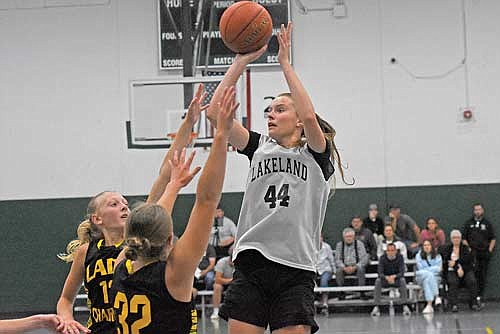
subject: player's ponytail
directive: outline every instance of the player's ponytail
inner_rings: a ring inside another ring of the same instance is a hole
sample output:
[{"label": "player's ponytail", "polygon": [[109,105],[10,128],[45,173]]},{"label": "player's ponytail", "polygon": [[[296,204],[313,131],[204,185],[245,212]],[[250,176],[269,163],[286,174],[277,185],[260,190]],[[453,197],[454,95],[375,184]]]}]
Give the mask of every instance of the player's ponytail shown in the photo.
[{"label": "player's ponytail", "polygon": [[323,119],[316,113],[316,118],[324,134],[325,138],[329,145],[331,149],[330,156],[332,161],[337,164],[338,169],[341,176],[342,180],[345,184],[352,185],[354,184],[354,179],[350,182],[346,182],[344,171],[344,166],[342,163],[341,157],[336,146],[334,139],[336,132],[334,128],[325,120]]},{"label": "player's ponytail", "polygon": [[97,212],[98,202],[98,198],[106,192],[101,192],[92,198],[89,202],[87,208],[87,212],[86,219],[80,223],[77,229],[77,239],[70,241],[66,247],[66,252],[58,254],[57,257],[62,260],[66,262],[72,262],[74,258],[76,252],[79,246],[89,242],[93,239],[102,238],[102,233],[92,221],[92,216]]},{"label": "player's ponytail", "polygon": [[148,260],[161,259],[165,249],[171,237],[173,228],[170,215],[159,205],[146,203],[140,205],[133,209],[131,213],[125,229],[125,237],[127,248],[125,254],[128,259],[135,260],[139,257]]},{"label": "player's ponytail", "polygon": [[138,238],[133,237],[135,238],[130,238],[126,240],[126,243],[127,247],[125,253],[126,258],[132,260],[136,260],[139,254],[140,250],[142,250],[144,246],[143,247],[143,242]]}]

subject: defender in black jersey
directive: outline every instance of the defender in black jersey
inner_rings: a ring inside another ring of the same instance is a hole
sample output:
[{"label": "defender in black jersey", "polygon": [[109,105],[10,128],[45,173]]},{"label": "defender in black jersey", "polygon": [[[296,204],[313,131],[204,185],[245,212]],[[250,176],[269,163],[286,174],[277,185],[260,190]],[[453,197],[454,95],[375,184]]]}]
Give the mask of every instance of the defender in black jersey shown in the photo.
[{"label": "defender in black jersey", "polygon": [[192,324],[193,303],[178,301],[173,298],[168,291],[165,281],[165,261],[155,261],[134,272],[132,266],[132,261],[127,259],[117,265],[111,290],[116,314],[119,333],[125,333],[124,328],[132,328],[132,326],[143,334],[170,333],[196,333],[196,324]]},{"label": "defender in black jersey", "polygon": [[179,159],[176,153],[171,163],[172,167],[171,179],[157,204],[146,203],[135,208],[131,213],[125,229],[126,248],[117,261],[115,276],[111,288],[117,328],[119,334],[126,333],[169,333],[184,334],[196,332],[196,324],[192,323],[196,316],[192,311],[192,289],[194,273],[206,249],[213,222],[213,216],[220,199],[226,166],[226,154],[229,134],[237,105],[234,100],[236,91],[232,88],[226,91],[224,103],[219,106],[219,127],[216,132],[207,162],[200,177],[196,192],[196,199],[185,232],[172,247],[173,229],[171,214],[178,191],[191,181],[196,171],[190,171],[192,157],[185,162],[185,149]]},{"label": "defender in black jersey", "polygon": [[[67,254],[60,254],[60,258],[68,262],[73,262],[57,305],[58,315],[63,319],[64,325],[63,331],[70,334],[83,332],[88,334],[89,330],[73,319],[73,303],[83,281],[88,290],[90,314],[89,325],[93,332],[98,334],[115,333],[114,313],[112,308],[113,302],[109,294],[114,266],[124,238],[124,232],[125,222],[129,214],[128,203],[121,194],[107,191],[97,195],[88,203],[86,220],[82,222],[78,228],[78,239],[70,242],[67,247]],[[203,85],[200,85],[190,105],[185,118],[173,142],[162,163],[159,174],[152,187],[147,200],[148,203],[156,203],[161,196],[170,180],[171,166],[168,162],[172,159],[175,152],[188,144],[191,138],[192,128],[197,121],[201,112],[208,107],[200,105],[206,95],[203,90]],[[194,152],[189,159],[193,160]]]},{"label": "defender in black jersey", "polygon": [[85,260],[85,274],[84,283],[88,296],[90,312],[87,327],[94,333],[116,333],[113,305],[110,293],[110,289],[113,278],[114,267],[116,259],[122,250],[123,240],[116,245],[106,246],[104,239],[90,241]]},{"label": "defender in black jersey", "polygon": [[[60,256],[69,262],[73,261],[57,306],[57,312],[64,320],[66,333],[77,333],[81,332],[88,333],[89,329],[98,334],[115,334],[114,314],[109,293],[116,259],[122,249],[125,222],[130,212],[127,201],[121,194],[113,192],[102,192],[90,200],[87,210],[87,220],[81,223],[78,229],[79,240],[73,241],[68,245],[68,255]],[[88,329],[73,319],[73,303],[76,296],[81,287],[83,281],[88,293],[88,305],[90,309],[88,324]]]}]

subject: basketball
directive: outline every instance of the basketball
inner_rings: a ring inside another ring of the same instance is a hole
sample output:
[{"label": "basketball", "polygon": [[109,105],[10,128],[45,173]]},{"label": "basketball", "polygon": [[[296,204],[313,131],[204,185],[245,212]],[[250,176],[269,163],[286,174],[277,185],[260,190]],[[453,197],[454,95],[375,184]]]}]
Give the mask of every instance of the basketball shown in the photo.
[{"label": "basketball", "polygon": [[222,39],[225,45],[231,50],[236,53],[248,53],[259,49],[266,44],[267,44],[272,34],[272,20],[268,11],[261,5],[251,1],[239,1],[227,8],[222,15],[219,25]]}]

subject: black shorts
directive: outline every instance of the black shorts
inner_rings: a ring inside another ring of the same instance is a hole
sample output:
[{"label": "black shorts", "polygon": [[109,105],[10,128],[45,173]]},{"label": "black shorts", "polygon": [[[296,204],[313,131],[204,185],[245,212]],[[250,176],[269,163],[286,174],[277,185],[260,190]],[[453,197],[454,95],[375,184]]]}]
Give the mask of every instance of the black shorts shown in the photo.
[{"label": "black shorts", "polygon": [[219,313],[220,317],[226,320],[233,319],[264,328],[270,327],[271,331],[290,326],[305,325],[311,327],[311,333],[315,333],[319,328],[314,318],[314,280],[316,276],[314,272],[289,267],[266,259],[259,251],[248,250],[240,253],[235,262],[235,269],[232,281],[224,295],[225,302],[222,306]]}]

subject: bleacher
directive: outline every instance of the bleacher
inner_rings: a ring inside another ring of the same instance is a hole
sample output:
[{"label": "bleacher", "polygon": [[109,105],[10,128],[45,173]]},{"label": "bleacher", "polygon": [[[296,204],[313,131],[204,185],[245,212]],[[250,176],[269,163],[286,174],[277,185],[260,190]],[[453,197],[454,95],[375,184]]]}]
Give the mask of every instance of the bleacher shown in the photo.
[{"label": "bleacher", "polygon": [[[335,275],[331,278],[329,287],[322,287],[316,286],[314,290],[315,294],[328,293],[359,293],[363,292],[368,294],[374,291],[374,284],[377,277],[376,268],[379,261],[371,261],[367,267],[366,282],[373,283],[361,286],[354,285],[336,286],[335,279]],[[405,260],[407,271],[404,276],[406,277],[408,292],[408,302],[413,305],[418,311],[419,293],[421,287],[414,282],[416,267],[416,260]],[[328,307],[363,306],[373,306],[373,298],[366,299],[358,298],[354,298],[342,300],[335,298],[328,299]],[[196,305],[197,309],[201,311],[202,316],[205,316],[207,308],[212,308],[212,304],[207,299],[213,295],[213,290],[201,290],[197,292]],[[74,307],[75,312],[89,311],[86,305],[87,293],[81,293],[76,296],[77,302]],[[382,300],[382,304],[398,304],[397,298],[386,298]],[[351,282],[355,282],[356,276],[347,275],[345,278],[346,283]],[[392,288],[385,288],[382,292],[388,292]]]}]

